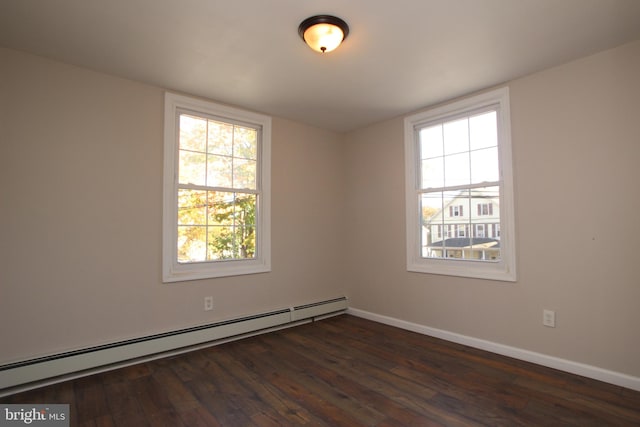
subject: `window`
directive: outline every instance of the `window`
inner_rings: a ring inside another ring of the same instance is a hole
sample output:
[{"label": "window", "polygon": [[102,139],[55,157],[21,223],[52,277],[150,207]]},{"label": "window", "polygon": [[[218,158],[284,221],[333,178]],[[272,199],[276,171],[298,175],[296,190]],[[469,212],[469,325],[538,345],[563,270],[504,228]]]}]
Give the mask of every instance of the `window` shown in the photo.
[{"label": "window", "polygon": [[163,281],[168,282],[255,273],[270,271],[270,137],[271,121],[269,117],[178,95],[167,93],[165,97],[165,137],[163,245]]},{"label": "window", "polygon": [[455,206],[449,206],[449,216],[454,217],[463,216],[463,214],[464,210],[463,205],[459,205]]},{"label": "window", "polygon": [[[501,88],[410,116],[405,119],[407,247],[407,267],[409,271],[509,281],[515,281],[515,249],[509,103],[508,88]],[[455,230],[455,234],[448,231],[444,237],[431,231],[437,227],[447,230]]]},{"label": "window", "polygon": [[493,204],[491,203],[479,203],[477,206],[477,212],[478,216],[484,216],[493,215]]}]

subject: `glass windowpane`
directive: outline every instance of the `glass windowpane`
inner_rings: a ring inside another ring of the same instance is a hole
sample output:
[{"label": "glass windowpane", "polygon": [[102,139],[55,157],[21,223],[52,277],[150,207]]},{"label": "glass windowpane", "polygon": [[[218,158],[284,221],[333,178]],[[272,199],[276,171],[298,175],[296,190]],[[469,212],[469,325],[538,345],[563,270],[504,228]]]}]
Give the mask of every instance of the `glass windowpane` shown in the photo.
[{"label": "glass windowpane", "polygon": [[469,152],[445,156],[444,161],[445,162],[444,169],[444,183],[447,187],[463,185],[470,185],[470,173]]},{"label": "glass windowpane", "polygon": [[210,260],[215,260],[230,259],[234,258],[233,253],[234,235],[232,226],[213,226],[208,228],[208,236],[207,259]]},{"label": "glass windowpane", "polygon": [[234,130],[234,157],[257,160],[257,133],[256,129],[236,126]]},{"label": "glass windowpane", "polygon": [[235,201],[234,212],[235,224],[239,226],[255,226],[256,202],[257,198],[256,194],[237,193]]},{"label": "glass windowpane", "polygon": [[470,137],[470,149],[473,150],[497,146],[497,132],[496,111],[491,111],[480,115],[474,116],[469,119]]},{"label": "glass windowpane", "polygon": [[421,175],[421,189],[434,188],[440,188],[444,186],[443,161],[442,157],[426,160],[422,160]]},{"label": "glass windowpane", "polygon": [[206,154],[190,151],[180,150],[179,155],[179,183],[184,184],[205,185],[206,171]]},{"label": "glass windowpane", "polygon": [[256,172],[257,162],[253,160],[246,160],[236,159],[234,162],[233,174],[234,172],[233,181],[233,187],[237,189],[256,189]]},{"label": "glass windowpane", "polygon": [[230,157],[215,155],[208,155],[207,184],[210,187],[221,187],[232,188],[232,158]]},{"label": "glass windowpane", "polygon": [[209,191],[208,194],[208,201],[207,220],[209,226],[233,225],[234,201],[233,193]]},{"label": "glass windowpane", "polygon": [[178,192],[178,225],[206,225],[207,197],[206,191],[199,191],[180,189]]},{"label": "glass windowpane", "polygon": [[255,257],[256,221],[257,195],[244,193],[237,193],[235,203],[235,215],[234,215],[236,230],[236,248],[237,252],[236,256],[243,259]]},{"label": "glass windowpane", "polygon": [[420,158],[424,159],[443,156],[443,146],[442,125],[439,125],[419,130],[420,152]]},{"label": "glass windowpane", "polygon": [[255,227],[251,226],[245,227],[238,227],[237,229],[239,237],[238,242],[238,258],[245,259],[255,258],[255,238],[256,240],[255,231]]},{"label": "glass windowpane", "polygon": [[496,182],[499,180],[499,160],[497,147],[492,147],[471,152],[471,183]]},{"label": "glass windowpane", "polygon": [[233,125],[231,124],[208,120],[208,140],[207,149],[208,153],[213,154],[229,156],[233,155]]},{"label": "glass windowpane", "polygon": [[206,232],[207,228],[202,226],[178,226],[178,237],[177,241],[178,251],[178,262],[182,263],[189,262],[200,262],[205,261],[206,253]]},{"label": "glass windowpane", "polygon": [[469,150],[469,144],[468,119],[464,119],[443,123],[444,143],[444,151],[445,155],[466,152]]},{"label": "glass windowpane", "polygon": [[183,114],[180,117],[180,129],[179,148],[189,150],[202,152],[206,152],[206,143],[205,145],[207,130],[207,123],[205,119]]},{"label": "glass windowpane", "polygon": [[470,194],[471,200],[471,222],[474,226],[474,234],[472,244],[467,256],[473,259],[486,260],[495,260],[500,259],[500,237],[496,230],[499,230],[500,218],[500,210],[499,187],[494,186],[475,189],[471,190]]},{"label": "glass windowpane", "polygon": [[421,251],[423,257],[439,258],[443,256],[443,227],[444,223],[443,210],[443,194],[440,192],[422,193],[420,201],[422,231],[421,240]]}]

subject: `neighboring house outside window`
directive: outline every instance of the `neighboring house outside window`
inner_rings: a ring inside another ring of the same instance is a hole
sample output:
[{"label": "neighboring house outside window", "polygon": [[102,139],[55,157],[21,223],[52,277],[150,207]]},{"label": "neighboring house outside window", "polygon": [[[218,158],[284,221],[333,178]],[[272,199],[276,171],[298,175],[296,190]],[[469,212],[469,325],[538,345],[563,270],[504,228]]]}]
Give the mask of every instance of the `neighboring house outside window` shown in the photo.
[{"label": "neighboring house outside window", "polygon": [[271,121],[269,117],[183,96],[167,93],[165,97],[165,131],[163,281],[168,282],[265,272],[270,270],[270,193],[270,137]]},{"label": "neighboring house outside window", "polygon": [[[515,280],[515,249],[508,88],[492,91],[407,117],[405,124],[407,226],[407,269],[411,271],[511,281]],[[446,236],[441,236],[440,229],[447,230]]]},{"label": "neighboring house outside window", "polygon": [[493,203],[478,203],[477,206],[477,212],[478,216],[479,216],[493,215]]}]

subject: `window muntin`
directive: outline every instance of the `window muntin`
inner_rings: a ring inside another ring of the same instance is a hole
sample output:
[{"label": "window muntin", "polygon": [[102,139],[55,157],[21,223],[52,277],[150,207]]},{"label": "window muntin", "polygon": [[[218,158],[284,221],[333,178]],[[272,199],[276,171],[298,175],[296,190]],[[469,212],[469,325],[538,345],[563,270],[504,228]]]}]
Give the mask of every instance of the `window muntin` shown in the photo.
[{"label": "window muntin", "polygon": [[163,265],[163,280],[168,282],[270,271],[269,228],[270,207],[269,198],[270,129],[271,119],[265,116],[173,94],[167,94],[165,100],[165,183]]},{"label": "window muntin", "polygon": [[[504,88],[405,118],[405,146],[407,173],[407,265],[409,271],[426,272],[503,280],[515,280],[515,259],[509,118],[508,89]],[[500,236],[500,230],[509,229],[508,235]]]}]

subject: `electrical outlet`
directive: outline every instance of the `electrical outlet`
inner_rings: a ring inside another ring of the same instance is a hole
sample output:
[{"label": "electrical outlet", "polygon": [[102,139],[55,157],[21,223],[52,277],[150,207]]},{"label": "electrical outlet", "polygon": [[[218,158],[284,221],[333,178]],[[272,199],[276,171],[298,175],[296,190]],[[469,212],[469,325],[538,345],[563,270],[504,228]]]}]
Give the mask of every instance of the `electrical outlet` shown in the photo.
[{"label": "electrical outlet", "polygon": [[208,296],[204,297],[204,309],[205,311],[209,311],[213,310],[213,297],[211,296]]},{"label": "electrical outlet", "polygon": [[555,327],[555,311],[551,310],[544,309],[543,312],[543,325],[549,327]]}]

